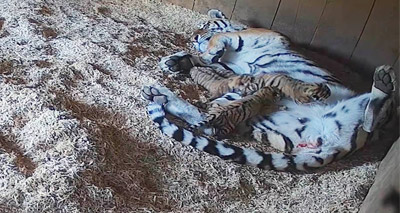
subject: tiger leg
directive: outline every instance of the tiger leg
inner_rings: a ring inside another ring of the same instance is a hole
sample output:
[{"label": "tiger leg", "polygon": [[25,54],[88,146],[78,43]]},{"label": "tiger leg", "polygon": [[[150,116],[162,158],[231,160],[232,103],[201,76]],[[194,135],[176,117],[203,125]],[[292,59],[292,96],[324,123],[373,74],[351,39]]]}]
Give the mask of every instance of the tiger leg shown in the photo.
[{"label": "tiger leg", "polygon": [[177,96],[171,91],[168,88],[160,86],[146,86],[142,88],[141,95],[144,99],[151,101],[163,106],[164,110],[168,113],[184,121],[189,124],[194,126],[200,124],[198,123],[203,123],[206,117],[199,109],[186,101],[182,99]]},{"label": "tiger leg", "polygon": [[189,54],[183,51],[182,51],[169,56],[164,57],[160,59],[159,66],[163,72],[178,73],[178,72],[183,73],[189,73],[192,68],[195,67],[209,67],[215,70],[215,72],[219,73],[222,75],[227,72],[232,72],[230,68],[225,65],[226,64],[220,63],[208,64],[203,62],[199,56]]},{"label": "tiger leg", "polygon": [[213,106],[209,109],[208,114],[205,125],[215,128],[215,134],[219,137],[223,137],[234,130],[240,123],[244,122],[253,117],[260,114],[268,114],[279,110],[279,107],[276,103],[280,98],[279,94],[274,88],[270,87],[265,87],[255,92],[254,94],[246,96],[238,100],[233,101],[227,105],[219,105]]},{"label": "tiger leg", "polygon": [[381,125],[381,123],[384,123],[385,118],[391,117],[390,114],[393,110],[393,105],[394,103],[392,94],[395,93],[395,84],[396,86],[394,70],[390,66],[384,65],[376,68],[373,79],[373,85],[371,91],[371,96],[365,111],[364,116],[363,129],[368,132],[372,132],[376,127]]},{"label": "tiger leg", "polygon": [[[322,148],[337,149],[337,159],[364,146],[366,140],[366,132],[372,132],[365,129],[371,126],[363,126],[370,123],[369,119],[376,123],[372,126],[374,131],[379,130],[387,121],[396,116],[390,116],[391,109],[390,106],[393,102],[395,81],[393,69],[387,66],[381,66],[376,69],[372,91],[368,93],[350,98],[334,104],[324,105],[299,105],[288,102],[286,111],[281,111],[261,117],[253,123],[254,135],[257,140],[263,141],[267,141],[275,148],[290,153],[294,153],[299,150],[308,149],[318,149]],[[371,105],[378,106],[380,110],[367,111]],[[342,146],[339,150],[336,146]]]},{"label": "tiger leg", "polygon": [[[261,88],[268,87],[274,87],[284,95],[300,103],[307,103],[313,100],[323,100],[330,96],[330,90],[327,86],[322,84],[308,83],[298,80],[292,78],[288,76],[279,74],[263,74],[255,76],[243,75],[233,75],[226,79],[218,81],[213,82],[214,88],[213,86],[214,91],[217,91],[221,94],[216,94],[219,95],[225,93],[229,91],[233,91],[239,93],[244,96],[248,95],[253,93]],[[211,84],[208,80],[207,83]]]}]

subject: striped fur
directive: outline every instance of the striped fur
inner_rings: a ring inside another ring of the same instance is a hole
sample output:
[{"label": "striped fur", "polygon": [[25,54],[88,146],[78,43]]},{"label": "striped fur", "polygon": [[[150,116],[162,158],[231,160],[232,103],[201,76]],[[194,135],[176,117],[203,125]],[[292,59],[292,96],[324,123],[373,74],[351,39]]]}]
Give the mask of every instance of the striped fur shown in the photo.
[{"label": "striped fur", "polygon": [[[225,94],[224,98],[214,99],[225,106],[236,103],[262,88],[262,84],[273,85],[273,81],[264,80],[262,76],[273,79],[282,76],[299,82],[287,87],[288,91],[279,91],[286,95],[275,104],[285,106],[285,110],[274,111],[252,118],[250,123],[253,137],[262,142],[267,141],[269,145],[283,153],[265,153],[233,146],[198,135],[194,135],[190,129],[183,129],[165,119],[165,113],[172,114],[194,126],[207,121],[207,115],[198,112],[197,108],[176,96],[166,88],[144,88],[143,95],[148,100],[161,100],[165,102],[151,102],[148,111],[150,116],[159,126],[162,132],[178,141],[214,155],[240,163],[257,166],[264,169],[285,170],[303,170],[323,166],[337,159],[347,156],[364,146],[368,133],[378,128],[382,121],[390,115],[395,83],[394,71],[388,66],[380,66],[375,71],[373,88],[370,93],[358,95],[344,86],[326,70],[292,50],[287,39],[279,33],[264,29],[234,27],[219,11],[213,11],[209,22],[203,25],[193,38],[195,47],[202,55],[192,55],[182,52],[162,58],[159,65],[163,71],[175,73],[183,71],[190,74],[195,79],[198,74],[198,83],[207,88],[215,98],[227,92],[236,93],[235,97]],[[297,92],[311,92],[303,89],[313,87],[295,87],[302,83],[313,85],[325,86],[330,89],[322,89],[321,97],[330,96],[321,102],[315,102],[310,99],[296,101]],[[214,71],[196,72],[194,67],[209,67]],[[235,123],[245,120],[248,116],[242,115],[231,122]],[[242,110],[252,116],[257,113],[258,107],[255,112]],[[307,104],[298,104],[298,102],[311,102]]]},{"label": "striped fur", "polygon": [[208,109],[206,121],[203,125],[214,128],[214,132],[217,137],[226,137],[228,133],[230,133],[241,123],[245,122],[250,119],[258,115],[267,114],[278,111],[280,106],[275,103],[280,99],[280,97],[277,90],[272,87],[265,87],[261,89],[250,95],[248,95],[238,100],[233,101],[226,106],[220,105],[213,105]]},{"label": "striped fur", "polygon": [[268,87],[274,88],[286,97],[290,98],[300,103],[308,103],[314,100],[324,100],[330,96],[330,90],[326,85],[317,83],[307,83],[300,80],[297,80],[285,75],[279,74],[268,74],[264,73],[256,75],[238,75],[231,72],[227,73],[217,73],[209,70],[197,69],[192,69],[190,72],[191,77],[195,83],[200,85],[207,89],[210,93],[212,98],[219,97],[229,92],[235,92],[240,94],[243,96],[249,95],[263,88]]},{"label": "striped fur", "polygon": [[[363,146],[362,140],[356,141],[357,136],[354,136],[351,147],[337,147],[337,149],[327,150],[323,150],[323,148],[313,150],[299,151],[295,154],[275,153],[267,153],[247,148],[243,148],[228,144],[221,141],[212,140],[206,137],[193,135],[195,133],[171,123],[165,116],[165,111],[162,105],[155,102],[148,105],[148,110],[150,118],[156,123],[161,131],[168,136],[182,143],[182,144],[191,146],[197,149],[219,157],[225,160],[230,160],[237,163],[254,166],[262,169],[282,171],[304,170],[308,170],[312,168],[317,168],[325,165],[346,155],[347,153],[352,152]],[[360,122],[354,128],[358,129]],[[356,130],[355,134],[359,134]]]},{"label": "striped fur", "polygon": [[234,130],[239,124],[248,120],[258,115],[265,115],[279,110],[280,106],[276,102],[280,100],[281,95],[291,98],[297,102],[302,103],[307,103],[314,99],[318,99],[322,100],[327,98],[330,94],[329,88],[321,84],[312,84],[293,79],[285,75],[273,74],[263,74],[254,76],[230,74],[229,77],[223,77],[216,73],[200,69],[192,69],[190,73],[194,82],[204,87],[210,92],[212,97],[218,97],[229,92],[235,92],[240,94],[244,97],[239,100],[232,101],[229,105],[212,105],[208,110],[208,115],[206,121],[201,125],[211,127],[215,129],[215,134],[219,137],[223,137]]}]

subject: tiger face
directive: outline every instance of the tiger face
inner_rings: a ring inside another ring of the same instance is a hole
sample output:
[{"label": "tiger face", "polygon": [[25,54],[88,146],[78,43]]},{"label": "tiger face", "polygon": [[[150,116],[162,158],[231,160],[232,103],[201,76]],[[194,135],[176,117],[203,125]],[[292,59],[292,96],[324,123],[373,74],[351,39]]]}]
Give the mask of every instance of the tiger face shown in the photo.
[{"label": "tiger face", "polygon": [[203,22],[198,25],[198,29],[192,34],[191,41],[195,50],[202,53],[206,51],[208,43],[212,36],[219,33],[228,32],[234,32],[239,31],[244,29],[244,27],[231,24],[230,20],[226,18],[226,17],[220,10],[212,9],[208,11],[208,15],[210,19],[205,22]]}]

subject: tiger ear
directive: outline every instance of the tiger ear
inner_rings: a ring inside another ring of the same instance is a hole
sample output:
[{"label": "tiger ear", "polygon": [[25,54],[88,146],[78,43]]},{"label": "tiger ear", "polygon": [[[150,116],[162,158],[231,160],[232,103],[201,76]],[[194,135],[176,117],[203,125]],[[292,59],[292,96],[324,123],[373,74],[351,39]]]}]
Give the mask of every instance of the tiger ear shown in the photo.
[{"label": "tiger ear", "polygon": [[226,19],[226,17],[223,13],[223,12],[217,9],[210,9],[207,14],[209,14],[207,15],[211,18],[221,18]]}]

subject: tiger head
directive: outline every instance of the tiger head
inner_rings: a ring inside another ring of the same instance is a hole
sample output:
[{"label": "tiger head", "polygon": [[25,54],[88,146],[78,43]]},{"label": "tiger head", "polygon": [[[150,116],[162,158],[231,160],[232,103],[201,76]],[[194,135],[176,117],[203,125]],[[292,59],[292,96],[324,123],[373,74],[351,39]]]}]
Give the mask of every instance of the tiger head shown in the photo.
[{"label": "tiger head", "polygon": [[208,10],[208,15],[210,19],[206,21],[199,24],[197,29],[193,34],[191,38],[191,42],[192,42],[195,49],[201,53],[205,52],[209,41],[214,34],[225,32],[231,32],[240,31],[244,29],[244,27],[238,25],[232,24],[228,18],[219,10],[215,9]]}]

